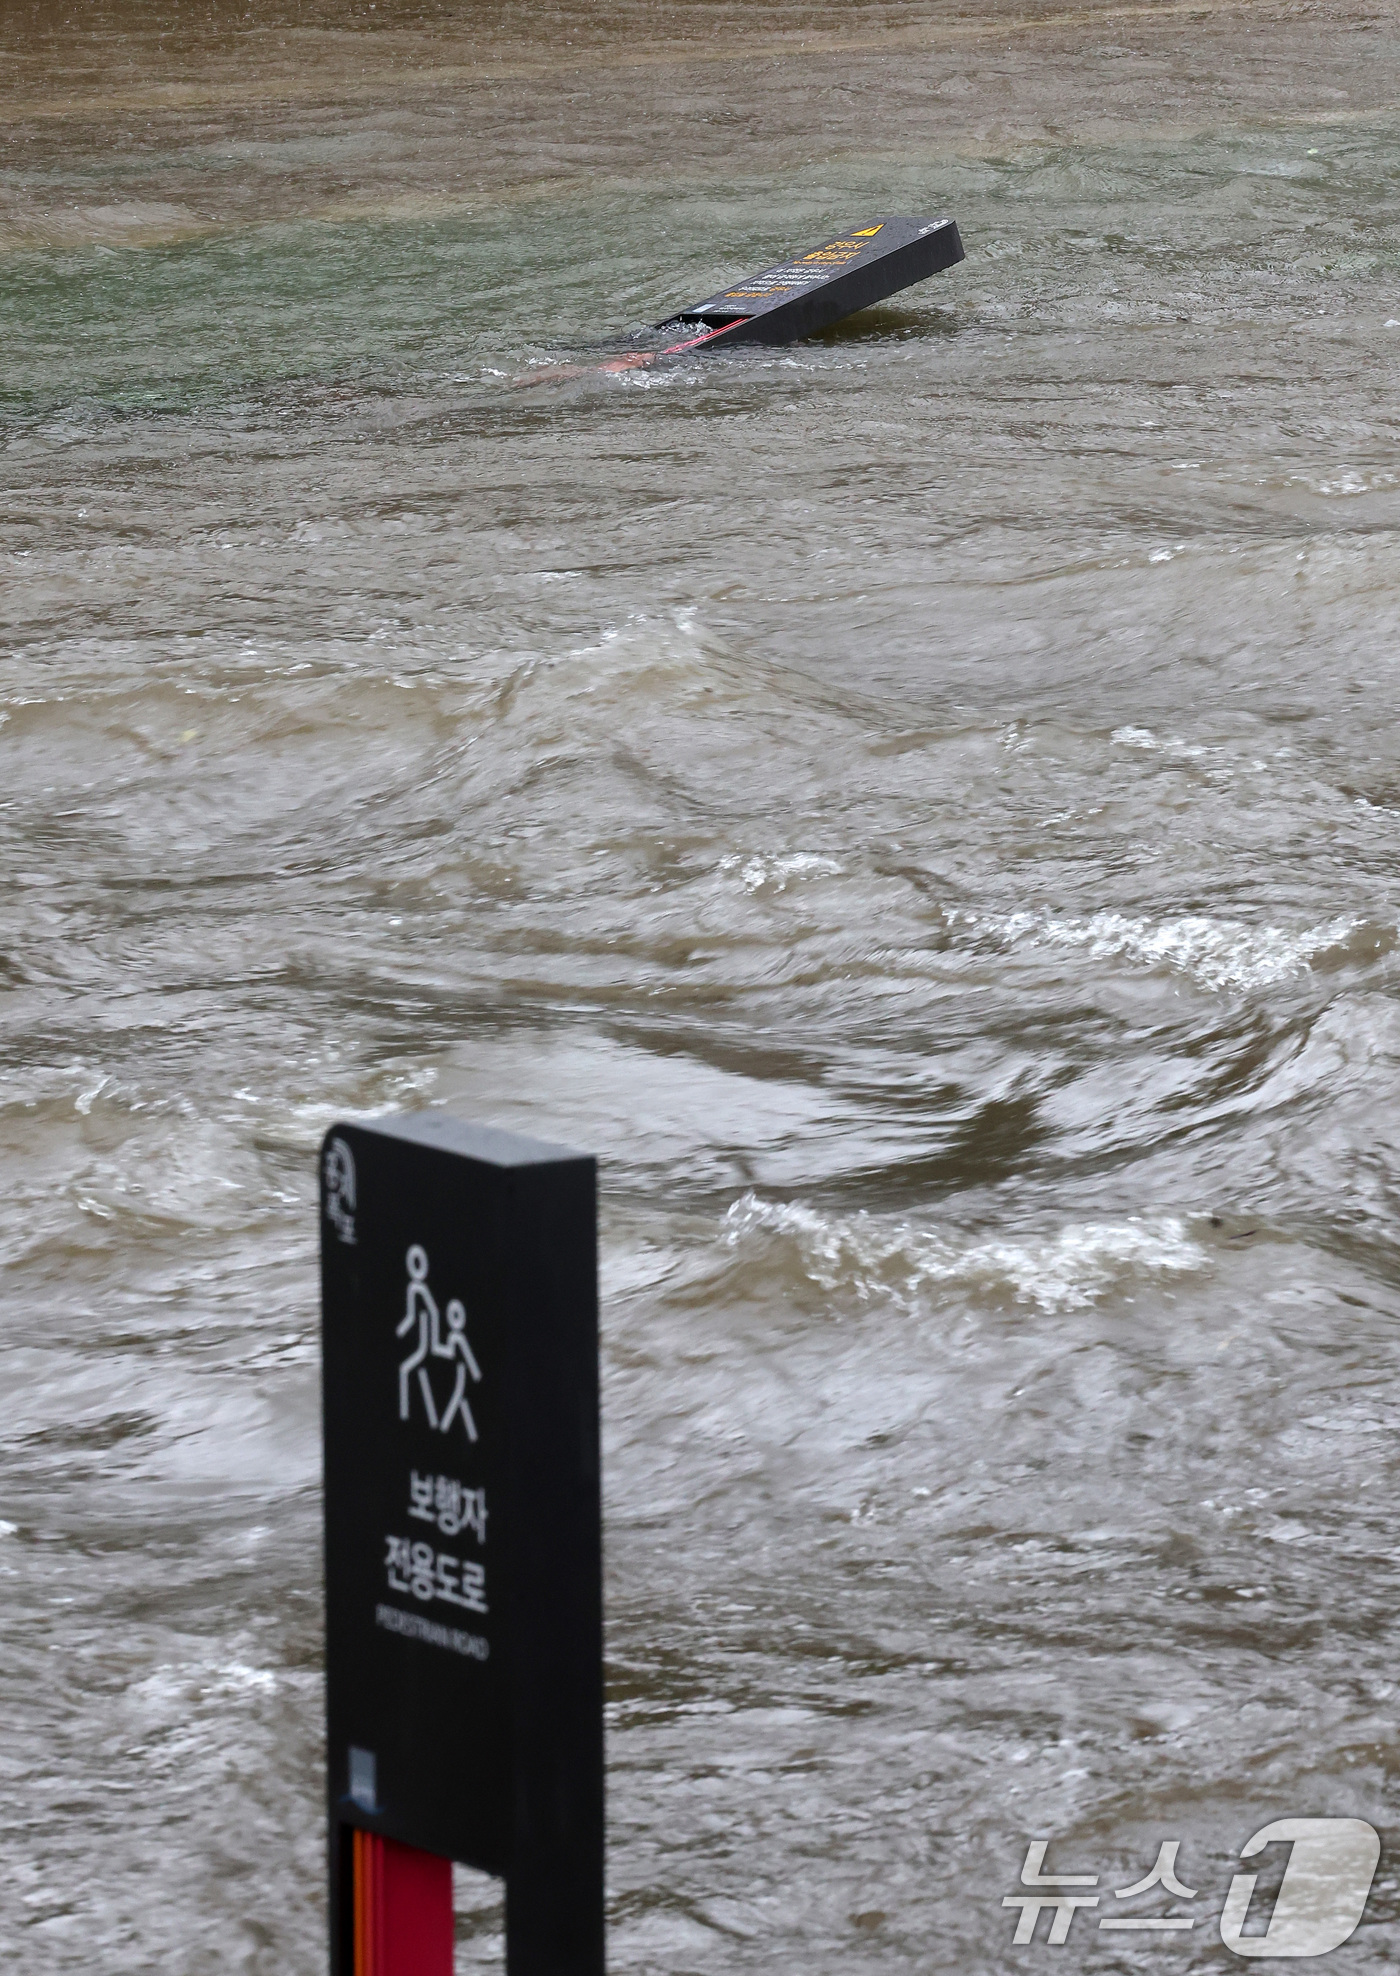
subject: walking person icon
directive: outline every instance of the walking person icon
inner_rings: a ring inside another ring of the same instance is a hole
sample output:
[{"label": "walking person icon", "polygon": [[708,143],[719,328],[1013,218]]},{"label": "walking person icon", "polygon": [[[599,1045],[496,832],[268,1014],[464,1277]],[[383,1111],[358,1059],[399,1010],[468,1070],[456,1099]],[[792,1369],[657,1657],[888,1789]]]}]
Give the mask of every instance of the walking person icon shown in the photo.
[{"label": "walking person icon", "polygon": [[437,1305],[427,1284],[429,1258],[422,1245],[413,1244],[406,1253],[408,1280],[405,1315],[396,1330],[396,1336],[403,1338],[417,1325],[417,1345],[399,1365],[399,1418],[409,1420],[411,1406],[410,1379],[415,1369],[430,1426],[437,1428],[439,1418],[426,1365],[430,1349],[442,1356],[439,1339],[440,1321]]},{"label": "walking person icon", "polygon": [[480,1383],[482,1375],[466,1335],[466,1310],[460,1300],[453,1299],[447,1306],[448,1337],[444,1343],[434,1336],[433,1349],[435,1355],[450,1359],[461,1355],[456,1367],[456,1382],[447,1406],[441,1417],[440,1428],[445,1435],[448,1431],[455,1415],[459,1414],[470,1443],[478,1440],[478,1432],[466,1395],[466,1385],[468,1370],[475,1382]]}]

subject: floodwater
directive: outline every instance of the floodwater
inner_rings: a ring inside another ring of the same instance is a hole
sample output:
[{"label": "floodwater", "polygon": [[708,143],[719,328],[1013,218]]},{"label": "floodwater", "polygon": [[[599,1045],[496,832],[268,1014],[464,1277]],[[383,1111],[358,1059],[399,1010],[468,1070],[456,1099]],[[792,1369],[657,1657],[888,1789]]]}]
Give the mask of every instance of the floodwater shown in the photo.
[{"label": "floodwater", "polygon": [[[431,1105],[576,1144],[602,1158],[612,1967],[641,1976],[1235,1968],[1217,1923],[1244,1841],[1276,1817],[1365,1818],[1387,1845],[1362,1925],[1328,1971],[1392,1970],[1400,1956],[1400,1619],[1400,774],[1394,724],[1400,647],[1400,29],[1380,5],[681,4],[677,6],[8,4],[0,16],[0,1100],[4,1150],[0,1945],[7,1970],[312,1976],[323,1960],[315,1145],[337,1115]],[[531,366],[576,362],[736,275],[881,212],[956,216],[966,264],[816,343],[515,389]],[[1012,1945],[1030,1840],[1099,1888],[1063,1948]],[[461,1877],[459,1969],[499,1967],[501,1911],[491,1882]],[[1171,1934],[1096,1928],[1172,1840],[1189,1900],[1153,1888],[1121,1911],[1196,1920]],[[1259,1929],[1287,1847],[1264,1856]]]}]

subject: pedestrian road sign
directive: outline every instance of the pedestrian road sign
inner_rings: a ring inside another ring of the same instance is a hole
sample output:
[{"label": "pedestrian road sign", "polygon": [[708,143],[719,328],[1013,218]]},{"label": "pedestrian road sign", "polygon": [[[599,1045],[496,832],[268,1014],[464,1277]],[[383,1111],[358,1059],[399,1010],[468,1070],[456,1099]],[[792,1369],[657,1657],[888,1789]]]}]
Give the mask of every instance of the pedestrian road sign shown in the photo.
[{"label": "pedestrian road sign", "polygon": [[[333,1976],[361,1976],[374,1962],[356,1948],[356,1915],[387,1913],[397,1887],[431,1883],[398,1863],[403,1847],[505,1876],[508,1976],[602,1976],[603,1748],[595,1163],[590,1157],[432,1112],[334,1125],[321,1158],[328,1758]],[[360,1856],[374,1860],[374,1897],[356,1882]],[[382,1857],[363,1835],[390,1843]]]}]

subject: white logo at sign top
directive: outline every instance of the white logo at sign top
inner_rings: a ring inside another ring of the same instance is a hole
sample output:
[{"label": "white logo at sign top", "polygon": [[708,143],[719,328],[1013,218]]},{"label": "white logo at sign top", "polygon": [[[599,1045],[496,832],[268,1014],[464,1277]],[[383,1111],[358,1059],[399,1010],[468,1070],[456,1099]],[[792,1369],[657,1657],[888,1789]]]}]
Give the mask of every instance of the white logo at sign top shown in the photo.
[{"label": "white logo at sign top", "polygon": [[357,1198],[355,1161],[348,1144],[337,1135],[328,1142],[324,1160],[324,1177],[326,1197],[326,1215],[343,1243],[355,1245],[355,1213]]},{"label": "white logo at sign top", "polygon": [[1363,1914],[1380,1854],[1380,1837],[1367,1821],[1345,1818],[1277,1820],[1256,1832],[1242,1848],[1242,1858],[1250,1858],[1274,1841],[1292,1841],[1292,1852],[1264,1935],[1242,1935],[1257,1875],[1242,1873],[1233,1877],[1220,1920],[1220,1935],[1226,1947],[1239,1957],[1304,1958],[1322,1955],[1349,1940]]},{"label": "white logo at sign top", "polygon": [[[449,1301],[445,1311],[447,1332],[444,1338],[438,1306],[428,1282],[429,1258],[423,1246],[414,1243],[406,1252],[407,1285],[405,1313],[395,1332],[402,1339],[417,1331],[415,1345],[399,1365],[399,1418],[406,1421],[412,1417],[412,1394],[416,1384],[429,1425],[447,1435],[458,1417],[470,1443],[479,1440],[477,1427],[466,1395],[468,1374],[476,1384],[483,1378],[466,1334],[466,1309],[459,1299]],[[439,1409],[429,1366],[430,1358],[452,1361],[456,1381],[444,1409]]]}]

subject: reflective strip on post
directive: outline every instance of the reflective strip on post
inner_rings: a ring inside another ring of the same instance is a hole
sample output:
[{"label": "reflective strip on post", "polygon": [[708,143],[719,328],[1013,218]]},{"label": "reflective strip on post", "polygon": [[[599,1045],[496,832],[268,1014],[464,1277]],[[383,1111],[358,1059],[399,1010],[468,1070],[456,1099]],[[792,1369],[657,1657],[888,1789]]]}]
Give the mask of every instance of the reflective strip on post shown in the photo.
[{"label": "reflective strip on post", "polygon": [[358,1828],[353,1834],[354,1930],[353,1976],[453,1976],[452,1874],[450,1861]]},{"label": "reflective strip on post", "polygon": [[373,1873],[377,1843],[376,1836],[357,1829],[353,1833],[354,1945],[353,1962],[353,1976],[371,1976],[374,1957],[373,1928]]}]

